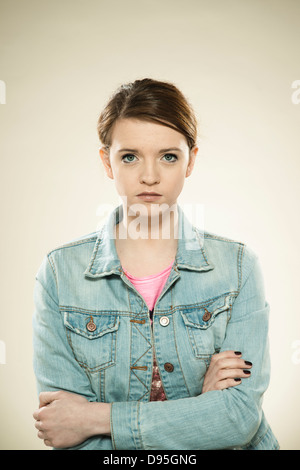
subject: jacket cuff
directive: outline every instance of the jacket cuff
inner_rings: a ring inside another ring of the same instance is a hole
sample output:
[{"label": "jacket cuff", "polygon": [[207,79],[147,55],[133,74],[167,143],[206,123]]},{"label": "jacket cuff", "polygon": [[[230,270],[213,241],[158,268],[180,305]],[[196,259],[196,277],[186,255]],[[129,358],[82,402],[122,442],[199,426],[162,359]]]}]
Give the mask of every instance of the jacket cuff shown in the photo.
[{"label": "jacket cuff", "polygon": [[142,441],[140,433],[139,422],[139,409],[140,403],[135,401],[131,402],[113,402],[111,405],[111,413],[110,417],[111,425],[111,436],[113,449],[118,450],[139,450],[143,449]]}]

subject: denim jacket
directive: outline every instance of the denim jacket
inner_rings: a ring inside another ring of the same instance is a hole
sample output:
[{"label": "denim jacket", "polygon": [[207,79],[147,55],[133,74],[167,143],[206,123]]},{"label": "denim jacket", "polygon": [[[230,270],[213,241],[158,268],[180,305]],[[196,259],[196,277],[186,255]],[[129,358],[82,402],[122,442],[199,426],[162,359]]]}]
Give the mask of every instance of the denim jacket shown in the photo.
[{"label": "denim jacket", "polygon": [[[179,232],[176,258],[166,283],[156,302],[153,313],[153,328],[151,328],[148,305],[123,272],[115,246],[112,229],[119,221],[123,210],[121,205],[114,209],[99,231],[73,240],[49,252],[44,258],[36,276],[34,295],[35,306],[33,319],[34,365],[38,391],[64,390],[82,395],[90,401],[111,403],[111,436],[94,436],[74,448],[85,449],[167,450],[230,449],[273,450],[280,448],[262,410],[263,395],[269,384],[270,364],[268,345],[268,320],[270,307],[265,299],[263,278],[257,254],[243,243],[206,232],[202,232],[188,220],[181,207],[177,203]],[[201,393],[204,378],[212,355],[225,350],[241,351],[243,359],[253,362],[250,376],[235,387]],[[163,402],[149,401],[152,375],[153,347],[167,399]]]}]

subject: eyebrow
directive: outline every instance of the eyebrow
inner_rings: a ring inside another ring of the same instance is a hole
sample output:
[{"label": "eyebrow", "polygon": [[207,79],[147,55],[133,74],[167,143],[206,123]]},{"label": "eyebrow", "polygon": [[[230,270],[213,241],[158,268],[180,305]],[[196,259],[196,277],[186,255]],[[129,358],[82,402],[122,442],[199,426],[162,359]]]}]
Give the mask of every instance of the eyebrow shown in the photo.
[{"label": "eyebrow", "polygon": [[[175,147],[172,148],[168,148],[159,150],[159,153],[162,153],[172,151],[180,151],[181,153],[182,149]],[[128,151],[129,152],[138,152],[138,150],[136,149],[123,148],[123,149],[118,150],[118,152]]]}]

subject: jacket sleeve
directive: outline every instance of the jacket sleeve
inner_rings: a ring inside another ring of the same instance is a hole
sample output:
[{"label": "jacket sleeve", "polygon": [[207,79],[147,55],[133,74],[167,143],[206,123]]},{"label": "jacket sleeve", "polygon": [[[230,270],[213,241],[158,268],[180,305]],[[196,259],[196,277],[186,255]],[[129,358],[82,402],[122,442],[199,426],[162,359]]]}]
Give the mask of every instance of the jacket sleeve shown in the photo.
[{"label": "jacket sleeve", "polygon": [[[90,401],[97,401],[97,398],[90,385],[90,382],[85,372],[80,366],[75,359],[67,338],[64,328],[63,321],[59,308],[58,292],[55,273],[55,266],[50,254],[45,256],[36,276],[34,291],[33,340],[33,366],[36,379],[38,392],[62,390],[79,394],[83,396]],[[111,439],[104,436],[96,436],[87,440],[83,443],[77,446],[71,448],[90,449],[98,448],[99,440],[107,440],[107,446],[111,449]]]},{"label": "jacket sleeve", "polygon": [[261,268],[258,258],[252,250],[245,248],[240,290],[233,304],[230,321],[227,326],[226,335],[221,350],[241,350],[244,359],[252,362],[251,376],[243,380],[241,384],[221,391],[210,391],[198,396],[161,402],[113,402],[111,410],[111,419],[113,447],[117,449],[165,449],[190,450],[228,449],[247,445],[258,430],[262,417],[262,397],[269,384],[270,367],[268,345],[268,319],[270,306],[265,300],[264,286]]}]

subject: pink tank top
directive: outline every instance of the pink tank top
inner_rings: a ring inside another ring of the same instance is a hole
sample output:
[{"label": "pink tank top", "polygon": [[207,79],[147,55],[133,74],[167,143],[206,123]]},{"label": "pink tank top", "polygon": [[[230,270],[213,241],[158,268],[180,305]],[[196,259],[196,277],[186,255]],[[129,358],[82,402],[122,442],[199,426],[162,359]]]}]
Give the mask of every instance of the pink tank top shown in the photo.
[{"label": "pink tank top", "polygon": [[[168,279],[174,260],[169,266],[160,272],[156,274],[144,277],[137,277],[133,276],[123,268],[124,272],[127,277],[144,298],[151,312],[152,312],[157,299],[162,291],[166,281]],[[159,370],[156,361],[155,352],[154,350],[153,358],[153,362],[152,383],[150,395],[150,401],[164,401],[166,398],[159,373]],[[152,327],[152,315],[150,317],[151,325]]]}]

